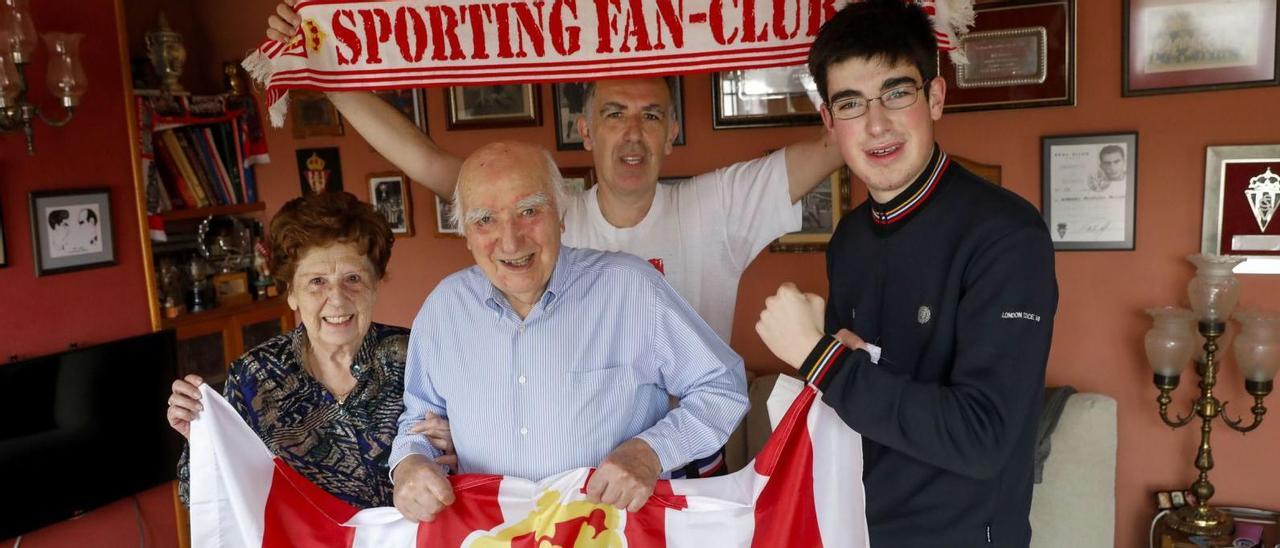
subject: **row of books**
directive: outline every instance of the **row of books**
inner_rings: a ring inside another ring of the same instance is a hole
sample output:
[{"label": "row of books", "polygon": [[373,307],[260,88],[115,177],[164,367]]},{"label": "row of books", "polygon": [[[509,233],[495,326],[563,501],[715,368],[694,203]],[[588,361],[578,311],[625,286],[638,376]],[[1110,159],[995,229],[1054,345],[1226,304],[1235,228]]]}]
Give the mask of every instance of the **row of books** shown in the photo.
[{"label": "row of books", "polygon": [[233,121],[219,123],[185,126],[159,131],[153,134],[154,160],[162,184],[157,186],[159,206],[162,211],[187,208],[200,208],[257,202],[257,190],[252,169],[245,169],[237,135],[237,124]]}]

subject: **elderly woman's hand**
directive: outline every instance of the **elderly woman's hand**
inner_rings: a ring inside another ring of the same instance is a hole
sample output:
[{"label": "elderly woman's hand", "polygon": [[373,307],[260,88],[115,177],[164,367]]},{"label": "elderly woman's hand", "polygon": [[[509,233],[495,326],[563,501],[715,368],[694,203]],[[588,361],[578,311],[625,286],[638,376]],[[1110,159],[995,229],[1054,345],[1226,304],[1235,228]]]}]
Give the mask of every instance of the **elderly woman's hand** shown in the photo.
[{"label": "elderly woman's hand", "polygon": [[188,375],[184,378],[175,380],[172,385],[172,393],[168,400],[168,407],[166,417],[169,425],[185,438],[189,438],[190,424],[203,408],[199,400],[201,399],[199,388],[204,382],[202,378],[196,375]]},{"label": "elderly woman's hand", "polygon": [[424,434],[433,446],[445,454],[435,458],[435,462],[444,466],[456,468],[458,461],[453,444],[448,420],[429,411],[425,419],[409,428],[411,433]]}]

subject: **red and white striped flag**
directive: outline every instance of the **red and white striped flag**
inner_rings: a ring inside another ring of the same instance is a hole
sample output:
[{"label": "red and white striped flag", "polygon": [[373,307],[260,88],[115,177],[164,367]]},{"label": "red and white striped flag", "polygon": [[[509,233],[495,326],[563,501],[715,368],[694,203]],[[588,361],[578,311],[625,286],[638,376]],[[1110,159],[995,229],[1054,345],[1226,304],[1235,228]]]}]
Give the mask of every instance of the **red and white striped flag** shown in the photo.
[{"label": "red and white striped flag", "polygon": [[272,455],[229,405],[205,385],[201,387],[205,409],[191,428],[191,529],[193,547],[338,547],[391,546],[503,548],[684,547],[694,548],[803,546],[807,548],[869,546],[865,514],[860,436],[816,397],[815,389],[783,376],[768,401],[774,432],[759,455],[749,466],[729,476],[701,479],[660,481],[647,505],[637,513],[587,501],[584,488],[591,469],[577,469],[537,482],[511,477],[469,474],[450,477],[457,499],[430,523],[415,524],[404,519],[393,507],[358,511],[315,486]]},{"label": "red and white striped flag", "polygon": [[[851,0],[560,0],[525,2],[496,0],[303,0],[294,6],[302,21],[296,34],[286,42],[266,41],[242,63],[252,77],[265,85],[271,123],[278,128],[283,124],[289,88],[332,91],[576,81],[804,65],[812,42],[822,25]],[[941,49],[955,50],[958,36],[973,22],[972,0],[903,0],[919,2],[931,14]]]}]

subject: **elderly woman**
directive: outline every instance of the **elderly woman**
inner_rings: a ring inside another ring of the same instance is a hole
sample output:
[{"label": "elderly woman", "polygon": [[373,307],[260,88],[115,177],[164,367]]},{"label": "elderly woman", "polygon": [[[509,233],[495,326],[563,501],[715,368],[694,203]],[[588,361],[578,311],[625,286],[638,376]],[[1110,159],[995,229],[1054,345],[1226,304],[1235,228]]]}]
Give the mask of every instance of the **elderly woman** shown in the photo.
[{"label": "elderly woman", "polygon": [[[403,378],[409,330],[371,322],[379,285],[385,272],[394,238],[384,218],[370,205],[346,193],[318,193],[289,201],[270,222],[271,263],[279,278],[287,283],[287,302],[303,321],[297,329],[272,338],[231,363],[223,395],[271,451],[316,485],[358,508],[392,505],[392,486],[389,480],[388,458],[402,406]],[[185,438],[200,408],[198,387],[203,381],[196,375],[174,382],[166,419]],[[187,501],[187,455],[185,451],[179,464],[180,494]]]}]

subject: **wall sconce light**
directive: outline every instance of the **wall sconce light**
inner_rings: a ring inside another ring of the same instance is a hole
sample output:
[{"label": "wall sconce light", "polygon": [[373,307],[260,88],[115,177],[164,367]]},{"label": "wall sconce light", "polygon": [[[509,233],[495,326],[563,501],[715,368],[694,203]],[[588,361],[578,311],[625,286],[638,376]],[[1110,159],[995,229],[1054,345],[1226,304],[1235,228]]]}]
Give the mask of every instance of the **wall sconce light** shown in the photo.
[{"label": "wall sconce light", "polygon": [[[1274,378],[1280,365],[1280,314],[1257,312],[1233,312],[1238,300],[1238,284],[1232,271],[1244,258],[1198,254],[1187,257],[1197,268],[1197,274],[1188,286],[1188,296],[1193,310],[1169,307],[1147,309],[1155,323],[1144,339],[1146,356],[1154,372],[1153,380],[1160,393],[1157,399],[1160,419],[1175,429],[1189,424],[1197,415],[1201,418],[1201,437],[1195,461],[1199,474],[1191,489],[1198,502],[1170,513],[1165,517],[1167,526],[1189,534],[1215,536],[1231,533],[1233,521],[1229,515],[1207,504],[1215,491],[1207,475],[1214,465],[1210,440],[1213,420],[1220,415],[1227,427],[1242,433],[1257,429],[1267,411],[1262,401],[1272,390]],[[1233,345],[1237,363],[1245,377],[1245,390],[1255,399],[1250,411],[1252,419],[1247,426],[1242,418],[1232,419],[1226,412],[1226,403],[1214,396],[1217,375],[1221,367],[1218,340],[1225,332],[1228,318],[1234,317],[1243,326]],[[1168,414],[1171,392],[1178,386],[1181,372],[1192,359],[1196,360],[1200,391],[1187,415],[1171,419]],[[1197,353],[1195,347],[1203,337],[1203,352]]]},{"label": "wall sconce light", "polygon": [[79,45],[84,35],[50,32],[43,35],[50,57],[46,80],[50,93],[59,99],[65,114],[59,119],[51,119],[27,99],[28,86],[25,73],[26,66],[32,61],[38,37],[29,10],[28,0],[0,0],[0,133],[21,130],[25,134],[28,155],[35,155],[33,121],[38,118],[50,126],[59,127],[69,123],[80,100],[87,88],[87,80],[80,60]]}]

